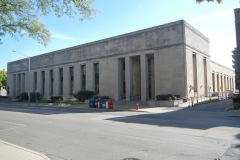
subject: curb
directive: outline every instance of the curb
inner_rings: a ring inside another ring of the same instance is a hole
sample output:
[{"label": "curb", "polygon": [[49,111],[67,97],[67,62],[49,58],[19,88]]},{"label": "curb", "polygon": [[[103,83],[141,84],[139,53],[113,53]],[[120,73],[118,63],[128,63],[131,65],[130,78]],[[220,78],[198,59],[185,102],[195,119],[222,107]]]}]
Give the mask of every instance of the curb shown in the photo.
[{"label": "curb", "polygon": [[230,110],[234,110],[233,107],[227,107],[229,108],[225,108],[224,111],[224,112],[228,112]]},{"label": "curb", "polygon": [[146,112],[148,111],[144,111],[140,109],[139,110],[133,109],[114,109],[116,108],[110,109],[106,109],[100,108],[102,109],[87,107],[79,107],[72,105],[61,105],[63,106],[57,105],[53,105],[45,104],[47,105],[41,104],[33,104],[27,105],[29,104],[24,104],[12,103],[14,104],[8,103],[1,103],[3,104],[12,106],[17,105],[25,105],[33,107],[37,107],[35,108],[40,107],[51,108],[66,109],[77,109],[92,110],[99,110],[109,112],[121,112],[119,111],[126,112]]},{"label": "curb", "polygon": [[3,141],[4,140],[0,140],[0,143],[2,143],[9,146],[22,150],[22,151],[31,153],[36,155],[40,157],[45,160],[52,160],[45,155],[45,154],[38,152],[25,148],[21,147],[11,143]]}]

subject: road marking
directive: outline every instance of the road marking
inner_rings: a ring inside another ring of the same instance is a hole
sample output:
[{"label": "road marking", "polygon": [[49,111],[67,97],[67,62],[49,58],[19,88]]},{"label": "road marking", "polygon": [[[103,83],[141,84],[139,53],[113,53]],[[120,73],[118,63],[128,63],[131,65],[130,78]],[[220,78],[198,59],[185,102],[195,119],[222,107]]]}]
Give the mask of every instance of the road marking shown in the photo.
[{"label": "road marking", "polygon": [[[17,129],[19,128],[26,127],[26,125],[17,123],[9,122],[0,120],[0,122],[10,124],[15,125],[15,127],[10,127],[6,129],[0,129],[0,131],[7,131]],[[17,126],[16,127],[16,125],[17,125]]]},{"label": "road marking", "polygon": [[17,126],[19,127],[14,127],[6,129],[0,130],[1,131],[7,131],[16,129],[21,128],[26,126]]},{"label": "road marking", "polygon": [[18,123],[9,122],[0,120],[0,122],[12,124],[22,126],[26,126],[26,125]]}]

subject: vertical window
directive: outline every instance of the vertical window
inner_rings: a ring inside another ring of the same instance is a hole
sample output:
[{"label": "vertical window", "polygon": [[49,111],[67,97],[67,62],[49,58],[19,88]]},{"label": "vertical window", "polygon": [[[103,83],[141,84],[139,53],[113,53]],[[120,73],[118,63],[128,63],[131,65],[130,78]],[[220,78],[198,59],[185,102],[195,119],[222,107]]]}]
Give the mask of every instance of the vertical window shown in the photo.
[{"label": "vertical window", "polygon": [[125,98],[126,96],[126,90],[125,75],[125,58],[119,58],[118,61],[118,74],[117,72],[119,80],[119,84],[116,84],[120,87],[118,88],[119,90],[119,95],[121,98]]},{"label": "vertical window", "polygon": [[224,74],[223,78],[224,76],[224,87],[223,91],[227,90],[226,89],[226,76]]},{"label": "vertical window", "polygon": [[38,91],[37,90],[37,72],[34,72],[34,92]]},{"label": "vertical window", "polygon": [[127,82],[123,81],[123,93],[126,94],[126,83]]},{"label": "vertical window", "polygon": [[23,73],[22,76],[22,91],[24,94],[25,90],[25,73]]},{"label": "vertical window", "polygon": [[213,92],[215,92],[215,73],[212,73],[212,87],[213,85],[212,89],[213,87]]},{"label": "vertical window", "polygon": [[223,90],[223,76],[221,74],[220,78],[221,82],[221,87],[220,88],[222,92]]},{"label": "vertical window", "polygon": [[16,78],[16,74],[14,74],[13,77],[13,95],[15,98],[16,94],[16,80],[17,82]]},{"label": "vertical window", "polygon": [[207,80],[207,64],[206,57],[204,57],[203,60],[204,74],[204,87],[205,95],[208,95],[209,89],[208,91]]},{"label": "vertical window", "polygon": [[230,90],[229,77],[227,77],[227,88],[225,89]]},{"label": "vertical window", "polygon": [[198,91],[197,80],[197,67],[196,54],[194,53],[192,58],[193,60],[193,80],[194,92],[197,92]]},{"label": "vertical window", "polygon": [[53,70],[50,70],[50,95],[53,95],[53,84],[54,80],[53,75]]},{"label": "vertical window", "polygon": [[125,71],[125,62],[124,60],[122,64],[123,68],[123,71]]},{"label": "vertical window", "polygon": [[70,74],[70,95],[74,94],[73,93],[74,87],[74,68],[72,67],[69,68]]},{"label": "vertical window", "polygon": [[60,93],[58,94],[62,95],[63,93],[63,68],[59,68],[59,72],[60,86]]},{"label": "vertical window", "polygon": [[17,95],[20,95],[21,93],[21,83],[22,85],[21,78],[21,74],[18,74],[17,77],[18,81],[17,79]]},{"label": "vertical window", "polygon": [[45,93],[45,71],[42,71],[42,91],[41,91],[44,96]]},{"label": "vertical window", "polygon": [[94,69],[95,77],[94,75],[95,82],[94,80],[95,84],[95,93],[99,93],[99,63],[94,63]]},{"label": "vertical window", "polygon": [[81,86],[82,88],[80,89],[85,90],[86,90],[86,66],[85,65],[81,65],[81,78],[82,82]]},{"label": "vertical window", "polygon": [[152,59],[148,58],[148,98],[151,99],[152,97],[152,93],[151,95],[152,91],[152,86],[151,81],[152,83],[152,78],[151,71],[152,73],[151,68],[151,60]]},{"label": "vertical window", "polygon": [[230,78],[229,76],[229,90],[233,90],[232,89],[231,76]]}]

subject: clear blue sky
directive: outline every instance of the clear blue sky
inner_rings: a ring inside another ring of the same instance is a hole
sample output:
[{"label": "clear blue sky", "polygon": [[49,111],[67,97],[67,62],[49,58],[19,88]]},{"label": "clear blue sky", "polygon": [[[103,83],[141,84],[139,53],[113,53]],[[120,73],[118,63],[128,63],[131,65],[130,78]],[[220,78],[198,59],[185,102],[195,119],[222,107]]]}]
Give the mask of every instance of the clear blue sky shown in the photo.
[{"label": "clear blue sky", "polygon": [[183,19],[185,20],[210,39],[210,53],[213,60],[226,66],[231,68],[232,64],[232,51],[236,46],[234,14],[234,9],[240,7],[239,0],[223,0],[223,4],[211,3],[205,2],[201,4],[197,4],[194,0],[142,0],[110,0],[106,1],[102,0],[95,0],[94,4],[94,8],[98,10],[97,16],[91,21],[79,21],[78,18],[70,19],[66,17],[57,18],[52,15],[45,17],[41,17],[41,21],[48,27],[52,34],[51,42],[46,48],[34,40],[26,37],[20,37],[18,41],[8,35],[2,38],[3,43],[0,47],[0,69],[7,69],[7,64],[8,62],[24,58],[19,54],[11,52],[14,50],[21,52],[27,55],[32,56],[56,50],[106,38],[146,28]]}]

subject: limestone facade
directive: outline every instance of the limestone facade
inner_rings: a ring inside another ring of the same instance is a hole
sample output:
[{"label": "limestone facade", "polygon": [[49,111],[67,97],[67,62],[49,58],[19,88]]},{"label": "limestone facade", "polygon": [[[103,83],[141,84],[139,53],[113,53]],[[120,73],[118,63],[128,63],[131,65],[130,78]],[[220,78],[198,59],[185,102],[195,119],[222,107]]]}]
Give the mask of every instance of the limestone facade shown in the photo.
[{"label": "limestone facade", "polygon": [[[31,64],[31,69],[29,74],[28,69],[28,59],[24,59],[8,63],[8,67],[7,71],[8,75],[9,97],[17,97],[20,93],[30,91],[30,92],[39,91],[45,99],[53,95],[62,95],[65,99],[72,98],[72,93],[82,90],[90,90],[102,95],[109,96],[116,101],[124,99],[131,101],[137,98],[146,101],[151,99],[155,99],[156,95],[163,94],[170,94],[189,97],[202,95],[207,96],[209,92],[213,91],[212,71],[212,66],[219,70],[224,67],[211,62],[209,48],[209,39],[202,34],[183,20],[178,21],[134,32],[121,35],[97,41],[60,50],[36,56],[30,58]],[[225,76],[233,78],[234,74],[232,70],[224,70]],[[234,82],[232,82],[232,86],[225,89],[232,89]]]},{"label": "limestone facade", "polygon": [[215,92],[230,91],[228,90],[234,91],[235,89],[235,76],[234,71],[213,61],[212,62],[212,91]]}]

